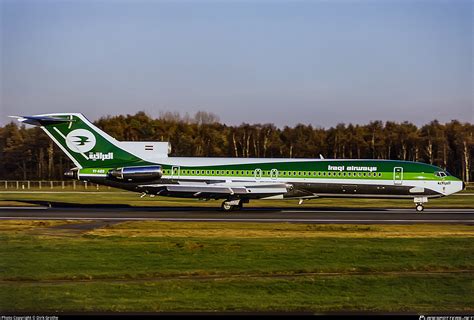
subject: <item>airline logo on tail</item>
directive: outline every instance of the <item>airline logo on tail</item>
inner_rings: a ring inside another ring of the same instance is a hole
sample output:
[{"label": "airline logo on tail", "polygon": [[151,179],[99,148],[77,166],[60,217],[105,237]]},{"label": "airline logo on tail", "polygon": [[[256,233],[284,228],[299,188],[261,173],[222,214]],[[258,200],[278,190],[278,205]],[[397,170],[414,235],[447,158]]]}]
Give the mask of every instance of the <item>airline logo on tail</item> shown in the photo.
[{"label": "airline logo on tail", "polygon": [[87,152],[91,150],[95,147],[96,143],[96,139],[92,132],[84,129],[77,129],[68,133],[65,140],[68,148],[72,151],[78,153],[83,153]]},{"label": "airline logo on tail", "polygon": [[[96,145],[96,138],[92,132],[88,130],[84,129],[75,129],[67,134],[65,138],[66,144],[69,149],[74,152],[82,154],[86,159],[94,161],[101,160],[99,161],[109,160],[113,160],[113,152],[109,152],[105,154],[101,152],[89,152],[89,151],[93,150]],[[87,152],[90,154],[86,155]]]}]

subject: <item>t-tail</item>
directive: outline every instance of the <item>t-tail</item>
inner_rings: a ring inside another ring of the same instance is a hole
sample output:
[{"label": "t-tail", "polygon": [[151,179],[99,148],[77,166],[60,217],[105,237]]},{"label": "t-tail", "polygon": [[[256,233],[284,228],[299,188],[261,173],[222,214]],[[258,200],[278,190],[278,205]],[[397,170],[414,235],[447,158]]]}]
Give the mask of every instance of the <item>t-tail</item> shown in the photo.
[{"label": "t-tail", "polygon": [[40,126],[46,133],[66,154],[74,163],[78,168],[99,167],[115,167],[127,165],[138,165],[144,162],[142,158],[126,150],[120,146],[121,143],[94,125],[83,115],[79,113],[56,113],[31,116],[15,116],[21,122],[33,125]]}]

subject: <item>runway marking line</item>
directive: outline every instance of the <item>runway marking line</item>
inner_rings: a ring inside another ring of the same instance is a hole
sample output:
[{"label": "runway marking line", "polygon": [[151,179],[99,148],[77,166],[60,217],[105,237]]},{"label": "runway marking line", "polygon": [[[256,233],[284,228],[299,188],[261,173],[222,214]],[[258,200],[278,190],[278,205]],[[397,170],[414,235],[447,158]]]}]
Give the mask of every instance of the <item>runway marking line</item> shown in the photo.
[{"label": "runway marking line", "polygon": [[389,222],[393,223],[398,222],[429,223],[474,223],[474,220],[434,219],[379,219],[381,220],[373,219],[276,219],[272,218],[266,219],[237,218],[233,219],[217,218],[140,218],[96,217],[26,217],[12,216],[10,217],[0,217],[0,220],[80,220],[88,220],[133,221],[171,221],[169,222],[177,221],[200,222],[327,222],[331,223],[336,222],[348,222],[352,223],[373,222],[373,223],[380,222]]},{"label": "runway marking line", "polygon": [[48,209],[48,207],[36,206],[33,206],[29,207],[0,207],[0,209],[9,210],[9,209],[14,210],[44,210]]},{"label": "runway marking line", "polygon": [[[0,208],[0,210],[45,210],[49,209],[56,210],[62,210],[68,211],[72,209],[87,209],[87,211],[101,209],[112,210],[115,208],[64,208],[58,207],[36,206],[5,206]],[[283,213],[357,213],[365,210],[350,211],[352,210],[319,210],[315,209],[311,210],[306,209],[296,210],[287,210],[283,208],[276,208],[273,210]],[[432,209],[427,209],[422,213],[416,213],[420,215],[439,212],[462,213],[474,213],[474,209],[466,208],[430,208]],[[406,208],[387,208],[375,210],[370,208],[365,213],[389,213],[393,212],[406,213],[415,213],[414,210]],[[125,209],[131,211],[145,209],[151,209],[148,207],[131,207]],[[259,211],[260,208],[248,208],[250,211],[253,210]],[[179,207],[168,207],[171,209],[179,209]],[[199,208],[195,208],[205,210],[210,208]],[[123,208],[117,208],[118,210],[123,211]],[[246,209],[242,213],[248,212]],[[273,209],[271,208],[263,208],[266,209]],[[162,209],[166,207],[159,207]],[[192,212],[199,212],[198,210]],[[263,210],[259,212],[266,212]]]}]

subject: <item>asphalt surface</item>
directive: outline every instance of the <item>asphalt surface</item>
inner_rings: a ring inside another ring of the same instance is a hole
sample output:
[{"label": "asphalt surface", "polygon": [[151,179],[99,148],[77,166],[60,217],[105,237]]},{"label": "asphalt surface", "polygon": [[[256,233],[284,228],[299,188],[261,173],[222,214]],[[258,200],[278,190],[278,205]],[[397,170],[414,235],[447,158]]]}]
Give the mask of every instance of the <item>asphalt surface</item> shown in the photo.
[{"label": "asphalt surface", "polygon": [[108,221],[169,221],[182,222],[191,221],[214,222],[277,222],[326,224],[330,223],[351,224],[412,224],[425,223],[448,224],[467,224],[474,225],[474,209],[426,209],[421,213],[417,213],[414,209],[382,209],[378,210],[350,208],[327,209],[289,208],[282,209],[266,208],[250,208],[239,211],[225,213],[216,208],[197,208],[143,207],[136,208],[128,207],[62,207],[58,208],[40,207],[0,207],[0,220],[22,219],[29,220],[47,220],[54,219]]}]

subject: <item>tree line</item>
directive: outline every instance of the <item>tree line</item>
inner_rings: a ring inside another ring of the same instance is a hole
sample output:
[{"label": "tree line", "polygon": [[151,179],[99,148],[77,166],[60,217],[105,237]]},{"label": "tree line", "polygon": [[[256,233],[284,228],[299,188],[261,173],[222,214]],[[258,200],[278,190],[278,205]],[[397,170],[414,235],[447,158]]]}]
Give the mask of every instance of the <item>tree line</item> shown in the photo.
[{"label": "tree line", "polygon": [[[444,124],[434,120],[420,128],[409,122],[373,121],[363,125],[341,123],[328,129],[301,124],[291,127],[279,128],[272,124],[250,124],[244,123],[238,126],[231,126],[221,123],[215,114],[199,111],[193,116],[170,112],[161,113],[158,118],[153,118],[142,112],[130,115],[106,116],[95,122],[98,127],[119,140],[128,141],[170,141],[172,148],[170,156],[215,157],[312,158],[322,157],[337,159],[349,158],[362,159],[389,159],[419,161],[439,166],[467,182],[473,180],[472,160],[474,156],[474,125],[456,120]],[[62,179],[64,171],[75,166],[40,128],[20,126],[12,122],[0,128],[0,180],[17,179],[33,180],[44,179]]]}]

